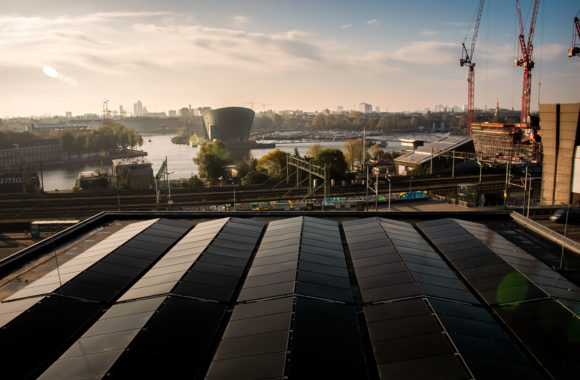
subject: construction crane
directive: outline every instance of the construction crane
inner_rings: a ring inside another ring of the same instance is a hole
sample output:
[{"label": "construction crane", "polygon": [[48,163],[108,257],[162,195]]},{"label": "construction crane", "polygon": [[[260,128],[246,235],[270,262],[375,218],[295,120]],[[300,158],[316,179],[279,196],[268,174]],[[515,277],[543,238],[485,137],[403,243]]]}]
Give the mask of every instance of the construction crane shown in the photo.
[{"label": "construction crane", "polygon": [[108,108],[108,100],[104,100],[103,103],[103,118],[105,119],[109,119],[110,117],[110,110]]},{"label": "construction crane", "polygon": [[518,15],[519,19],[520,33],[518,37],[522,55],[522,56],[514,61],[516,66],[524,67],[521,116],[521,123],[529,124],[531,92],[531,74],[534,66],[533,55],[533,47],[532,43],[538,10],[539,0],[534,0],[532,15],[527,41],[525,40],[524,29],[524,25],[522,19],[521,10],[519,0],[516,0]]},{"label": "construction crane", "polygon": [[465,40],[462,44],[462,57],[460,60],[460,66],[468,66],[468,102],[467,125],[467,136],[471,138],[471,125],[473,121],[474,107],[474,72],[475,62],[472,62],[474,52],[483,8],[484,4],[484,0],[480,0],[479,8],[478,8],[475,20],[471,45],[469,52],[465,45]]},{"label": "construction crane", "polygon": [[572,43],[571,49],[568,50],[568,57],[579,56],[580,56],[580,45],[577,44],[577,38],[580,42],[580,22],[578,16],[579,12],[574,19],[574,21]]}]

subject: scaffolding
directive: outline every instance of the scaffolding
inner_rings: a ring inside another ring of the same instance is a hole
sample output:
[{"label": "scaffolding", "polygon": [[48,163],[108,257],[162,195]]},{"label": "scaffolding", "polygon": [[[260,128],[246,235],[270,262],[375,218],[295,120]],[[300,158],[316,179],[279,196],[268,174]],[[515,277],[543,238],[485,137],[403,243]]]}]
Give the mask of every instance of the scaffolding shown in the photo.
[{"label": "scaffolding", "polygon": [[522,164],[537,163],[541,162],[541,143],[535,141],[534,131],[523,124],[480,123],[482,124],[473,124],[472,129],[472,136],[478,161],[488,165],[512,163],[513,164]]}]

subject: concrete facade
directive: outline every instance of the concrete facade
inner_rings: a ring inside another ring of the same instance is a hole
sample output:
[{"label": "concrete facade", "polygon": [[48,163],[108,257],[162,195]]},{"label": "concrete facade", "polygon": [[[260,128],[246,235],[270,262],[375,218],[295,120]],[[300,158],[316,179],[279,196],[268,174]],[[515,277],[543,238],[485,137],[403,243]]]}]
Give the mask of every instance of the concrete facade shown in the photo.
[{"label": "concrete facade", "polygon": [[543,166],[541,204],[548,206],[569,204],[571,200],[571,189],[575,146],[579,145],[580,134],[579,129],[580,103],[571,104],[543,104],[539,105],[543,151]]}]

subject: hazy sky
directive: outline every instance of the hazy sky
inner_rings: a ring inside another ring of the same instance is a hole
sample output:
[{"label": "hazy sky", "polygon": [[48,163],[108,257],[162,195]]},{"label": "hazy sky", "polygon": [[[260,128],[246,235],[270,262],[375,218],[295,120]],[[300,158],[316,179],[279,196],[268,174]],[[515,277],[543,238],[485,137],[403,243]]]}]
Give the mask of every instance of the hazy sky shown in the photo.
[{"label": "hazy sky", "polygon": [[[363,101],[390,111],[414,110],[439,105],[461,105],[467,103],[467,68],[459,66],[461,46],[473,20],[479,0],[333,0],[164,0],[88,0],[1,0],[0,9],[0,117],[21,115],[102,113],[103,100],[108,99],[110,109],[117,109],[121,105],[130,112],[138,99],[152,111],[165,111],[186,106],[249,106],[253,101],[255,110],[270,109],[335,110],[340,105],[350,110]],[[476,64],[475,107],[494,107],[498,100],[501,107],[520,109],[523,68],[513,67],[519,49],[517,43],[518,25],[515,0],[486,0],[474,58]],[[573,19],[580,9],[578,0],[541,0],[534,42],[535,67],[532,88],[532,110],[537,109],[538,85],[541,81],[540,103],[580,102],[580,57],[568,58],[567,53],[572,41]],[[530,18],[532,0],[521,0],[523,18]]]}]

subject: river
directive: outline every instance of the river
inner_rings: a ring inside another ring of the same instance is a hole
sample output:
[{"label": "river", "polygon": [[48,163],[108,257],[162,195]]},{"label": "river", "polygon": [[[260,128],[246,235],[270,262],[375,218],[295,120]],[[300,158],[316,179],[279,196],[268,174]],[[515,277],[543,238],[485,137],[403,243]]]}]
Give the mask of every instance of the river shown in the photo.
[{"label": "river", "polygon": [[[172,179],[183,178],[188,178],[199,173],[197,166],[192,159],[198,155],[199,147],[193,148],[187,145],[174,144],[170,141],[171,135],[157,135],[147,136],[143,135],[144,143],[141,149],[148,153],[147,160],[152,163],[154,174],[158,171],[163,161],[167,156],[169,173]],[[78,173],[82,171],[99,170],[106,172],[111,172],[111,165],[97,163],[70,165],[57,168],[43,170],[43,182],[45,191],[62,190],[69,190],[74,187]],[[315,142],[286,142],[276,142],[276,148],[289,153],[294,153],[296,147],[302,157]],[[415,138],[432,141],[443,136],[442,134],[428,135],[420,135],[394,136],[388,143],[387,151],[401,150],[402,146],[395,138]],[[321,148],[331,148],[344,149],[344,141],[320,141]],[[275,149],[273,147],[266,149],[251,149],[248,154],[258,159]]]}]

